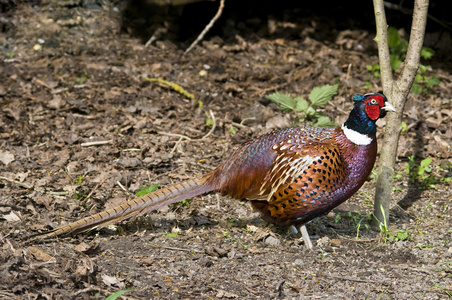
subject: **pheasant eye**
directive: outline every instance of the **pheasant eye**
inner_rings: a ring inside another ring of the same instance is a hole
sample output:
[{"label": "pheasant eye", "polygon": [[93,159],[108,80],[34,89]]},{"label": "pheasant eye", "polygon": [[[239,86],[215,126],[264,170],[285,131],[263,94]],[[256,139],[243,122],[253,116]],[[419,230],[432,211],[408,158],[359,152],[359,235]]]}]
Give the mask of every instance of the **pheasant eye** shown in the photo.
[{"label": "pheasant eye", "polygon": [[371,99],[370,103],[374,105],[377,104],[377,100],[375,99]]}]

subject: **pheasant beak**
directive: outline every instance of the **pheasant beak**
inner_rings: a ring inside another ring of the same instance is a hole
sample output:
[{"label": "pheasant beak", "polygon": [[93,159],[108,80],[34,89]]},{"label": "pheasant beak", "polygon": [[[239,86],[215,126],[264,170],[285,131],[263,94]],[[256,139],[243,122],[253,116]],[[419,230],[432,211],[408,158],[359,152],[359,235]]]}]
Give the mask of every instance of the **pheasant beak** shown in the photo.
[{"label": "pheasant beak", "polygon": [[396,110],[392,104],[386,101],[385,104],[385,106],[381,108],[384,109],[382,110],[396,112]]}]

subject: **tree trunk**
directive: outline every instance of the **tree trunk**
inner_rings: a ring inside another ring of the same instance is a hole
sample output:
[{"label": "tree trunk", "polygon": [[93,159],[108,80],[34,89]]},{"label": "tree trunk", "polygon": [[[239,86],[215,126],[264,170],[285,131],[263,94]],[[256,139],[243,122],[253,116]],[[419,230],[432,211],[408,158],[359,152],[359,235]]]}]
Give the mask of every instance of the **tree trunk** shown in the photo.
[{"label": "tree trunk", "polygon": [[380,223],[389,224],[389,212],[395,163],[398,141],[400,136],[403,111],[407,98],[409,92],[414,81],[419,64],[426,24],[429,0],[415,0],[413,14],[413,20],[408,48],[403,70],[399,78],[394,82],[391,70],[388,43],[386,18],[385,17],[383,0],[374,0],[374,6],[377,29],[377,35],[375,39],[378,45],[380,66],[383,91],[389,100],[394,106],[397,112],[388,114],[379,162],[379,167],[377,173],[377,180],[375,193],[374,210],[375,219],[373,224],[377,225]]}]

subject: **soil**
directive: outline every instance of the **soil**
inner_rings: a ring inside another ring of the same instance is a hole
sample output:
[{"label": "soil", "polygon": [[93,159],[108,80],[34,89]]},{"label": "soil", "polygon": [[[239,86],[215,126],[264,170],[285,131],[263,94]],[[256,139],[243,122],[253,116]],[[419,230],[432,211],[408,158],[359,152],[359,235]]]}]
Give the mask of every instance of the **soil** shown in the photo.
[{"label": "soil", "polygon": [[[48,230],[103,210],[132,197],[141,187],[157,184],[167,186],[208,172],[243,142],[279,127],[291,126],[296,120],[295,114],[281,111],[264,96],[276,91],[307,98],[312,87],[339,83],[339,93],[320,110],[341,125],[352,105],[351,94],[381,91],[381,81],[367,70],[366,66],[378,63],[371,10],[361,18],[345,13],[346,9],[319,11],[317,7],[273,7],[269,4],[242,7],[231,5],[211,32],[190,52],[184,55],[184,51],[215,13],[218,2],[203,2],[180,7],[163,7],[151,14],[141,2],[61,0],[36,2],[1,1],[0,68],[0,299],[91,299],[130,289],[123,297],[131,299],[161,298],[176,299],[250,298],[263,299],[444,299],[452,296],[452,193],[450,188],[452,131],[450,32],[433,26],[426,36],[426,45],[437,50],[426,75],[437,75],[441,83],[424,90],[420,95],[410,94],[403,118],[407,126],[400,139],[389,224],[386,234],[371,228],[375,178],[371,178],[355,196],[328,214],[307,224],[315,248],[308,251],[298,237],[290,236],[288,230],[267,224],[243,202],[212,194],[195,197],[192,201],[166,207],[133,221],[86,233],[43,241],[27,242],[26,237]],[[410,180],[407,164],[413,154],[416,166],[425,158],[433,158],[425,180]],[[143,76],[168,80],[172,85],[147,81]],[[384,120],[379,120],[378,139],[384,134]],[[178,92],[178,85],[193,96]],[[430,188],[424,188],[426,180],[432,180]]]}]

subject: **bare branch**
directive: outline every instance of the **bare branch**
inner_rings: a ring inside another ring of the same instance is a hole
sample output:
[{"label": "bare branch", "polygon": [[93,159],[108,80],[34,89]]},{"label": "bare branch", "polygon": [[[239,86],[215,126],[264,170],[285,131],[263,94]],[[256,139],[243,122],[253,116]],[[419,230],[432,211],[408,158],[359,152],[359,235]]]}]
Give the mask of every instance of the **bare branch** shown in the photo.
[{"label": "bare branch", "polygon": [[429,4],[429,0],[416,0],[414,4],[413,20],[412,25],[409,42],[408,49],[405,61],[405,66],[400,77],[397,81],[397,86],[400,91],[406,92],[405,96],[407,95],[414,81],[419,64],[421,51],[422,49],[426,25],[428,8]]},{"label": "bare branch", "polygon": [[376,29],[377,33],[375,39],[378,46],[379,59],[381,79],[384,93],[390,98],[391,98],[393,90],[393,84],[394,84],[392,71],[390,63],[390,54],[389,50],[387,29],[388,27],[385,14],[384,6],[384,2],[381,0],[373,0],[375,16],[376,24]]},{"label": "bare branch", "polygon": [[225,0],[220,0],[220,5],[218,10],[214,17],[213,17],[209,23],[204,29],[193,43],[189,46],[184,53],[185,54],[189,52],[199,41],[203,39],[204,35],[210,30],[213,25],[221,15],[224,7]]}]

